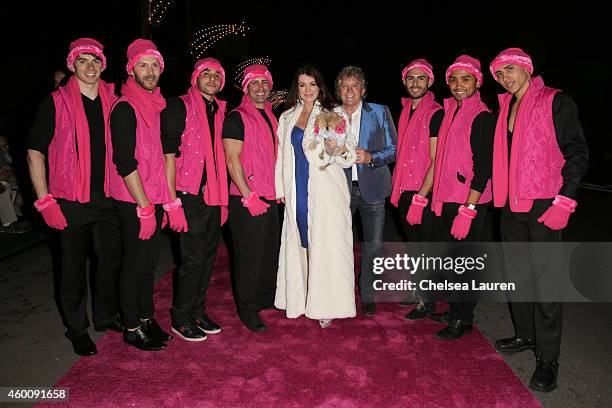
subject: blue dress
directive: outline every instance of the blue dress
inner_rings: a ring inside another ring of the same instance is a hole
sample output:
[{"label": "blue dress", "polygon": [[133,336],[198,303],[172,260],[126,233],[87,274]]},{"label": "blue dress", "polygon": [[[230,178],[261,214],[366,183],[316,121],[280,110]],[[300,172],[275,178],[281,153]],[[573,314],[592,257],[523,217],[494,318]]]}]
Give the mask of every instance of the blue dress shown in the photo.
[{"label": "blue dress", "polygon": [[308,248],[308,179],[309,165],[303,150],[302,143],[304,135],[304,130],[296,126],[292,130],[291,137],[291,141],[294,151],[295,163],[296,207],[296,217],[302,248]]}]

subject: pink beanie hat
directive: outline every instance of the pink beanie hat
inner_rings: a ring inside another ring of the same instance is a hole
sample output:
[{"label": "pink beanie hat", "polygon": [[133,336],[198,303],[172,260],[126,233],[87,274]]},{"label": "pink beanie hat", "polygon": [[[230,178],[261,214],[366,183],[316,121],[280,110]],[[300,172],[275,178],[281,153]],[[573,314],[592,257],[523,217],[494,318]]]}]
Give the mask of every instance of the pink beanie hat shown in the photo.
[{"label": "pink beanie hat", "polygon": [[500,52],[491,63],[489,67],[491,73],[496,81],[498,80],[495,74],[496,69],[501,65],[508,64],[512,64],[520,66],[526,70],[529,74],[533,74],[533,65],[531,57],[527,54],[520,48],[509,48]]},{"label": "pink beanie hat", "polygon": [[477,86],[482,85],[483,80],[483,76],[481,70],[481,66],[480,62],[476,59],[467,55],[461,55],[449,66],[445,74],[446,82],[448,85],[450,75],[453,70],[465,70],[472,74],[476,77],[477,81]]},{"label": "pink beanie hat", "polygon": [[411,69],[416,68],[420,69],[427,74],[433,85],[434,79],[433,68],[429,62],[424,59],[415,59],[408,64],[402,71],[402,81],[404,81],[408,73]]},{"label": "pink beanie hat", "polygon": [[224,86],[225,82],[225,72],[223,68],[218,60],[214,58],[205,58],[197,61],[194,66],[194,70],[191,77],[191,85],[196,86],[199,75],[206,69],[212,69],[219,72],[221,78],[220,83],[220,90],[222,90]]},{"label": "pink beanie hat", "polygon": [[264,78],[268,80],[271,90],[273,86],[272,74],[271,74],[266,66],[261,64],[254,64],[245,68],[244,71],[242,85],[243,91],[246,95],[247,91],[248,84],[252,81],[259,78]]},{"label": "pink beanie hat", "polygon": [[94,55],[100,59],[102,63],[102,72],[106,67],[106,59],[103,53],[103,45],[99,42],[94,39],[88,38],[79,38],[71,43],[69,52],[66,60],[68,69],[73,72],[75,71],[74,66],[74,62],[77,57],[81,54],[86,53]]},{"label": "pink beanie hat", "polygon": [[146,56],[151,56],[155,57],[159,61],[161,73],[164,69],[164,61],[162,56],[158,50],[156,46],[152,41],[145,39],[137,39],[128,46],[127,53],[128,62],[126,66],[126,69],[129,75],[131,73],[135,64],[142,58]]}]

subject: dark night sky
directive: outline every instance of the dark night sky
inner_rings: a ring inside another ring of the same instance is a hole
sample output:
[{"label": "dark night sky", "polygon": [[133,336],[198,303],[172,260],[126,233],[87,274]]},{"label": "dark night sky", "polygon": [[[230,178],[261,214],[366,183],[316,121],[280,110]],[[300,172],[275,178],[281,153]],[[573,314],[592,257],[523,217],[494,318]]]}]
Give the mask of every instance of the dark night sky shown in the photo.
[{"label": "dark night sky", "polygon": [[[181,94],[187,86],[194,60],[185,49],[191,33],[206,25],[236,23],[245,17],[253,29],[246,38],[221,40],[209,53],[222,61],[228,74],[246,57],[269,55],[276,88],[286,88],[295,70],[305,61],[314,61],[322,68],[328,87],[332,87],[335,74],[344,65],[355,64],[363,67],[369,79],[368,100],[389,105],[395,117],[399,116],[400,98],[405,95],[400,79],[401,69],[410,59],[424,57],[433,63],[436,80],[433,89],[439,100],[449,96],[443,80],[444,69],[460,54],[467,53],[481,60],[486,81],[481,91],[483,98],[493,109],[497,109],[496,94],[502,91],[488,72],[488,63],[503,48],[519,46],[532,55],[537,74],[542,74],[547,84],[564,90],[576,100],[595,160],[606,153],[612,155],[610,126],[604,126],[603,118],[610,114],[610,65],[609,24],[600,6],[587,8],[585,1],[569,6],[552,5],[555,15],[542,11],[521,11],[519,7],[533,2],[504,2],[503,10],[471,2],[426,2],[400,7],[398,2],[366,1],[358,6],[337,5],[333,2],[262,2],[252,7],[245,7],[236,2],[213,2],[176,0],[160,27],[152,29],[153,38],[167,61],[160,85],[165,96]],[[0,40],[2,56],[1,70],[4,80],[0,116],[5,118],[5,127],[18,146],[29,126],[37,103],[50,89],[52,72],[65,64],[68,42],[82,36],[92,36],[104,44],[109,66],[102,77],[118,83],[125,78],[125,52],[127,45],[141,34],[139,0],[80,2],[71,1],[35,3],[23,1],[10,9],[2,5]],[[239,95],[226,86],[225,97],[233,102]],[[7,18],[17,26],[8,28]],[[502,18],[513,22],[501,24]]]}]

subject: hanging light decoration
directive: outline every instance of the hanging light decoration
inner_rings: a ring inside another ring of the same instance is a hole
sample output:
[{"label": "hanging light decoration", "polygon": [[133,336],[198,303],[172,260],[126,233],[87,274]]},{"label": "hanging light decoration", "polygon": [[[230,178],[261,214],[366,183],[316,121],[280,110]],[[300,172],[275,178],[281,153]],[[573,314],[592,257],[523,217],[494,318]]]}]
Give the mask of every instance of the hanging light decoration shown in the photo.
[{"label": "hanging light decoration", "polygon": [[196,32],[194,36],[195,40],[191,43],[191,53],[197,58],[201,58],[204,53],[220,40],[228,36],[239,36],[246,37],[247,33],[252,29],[246,24],[246,20],[243,19],[239,24],[225,24],[206,27]]},{"label": "hanging light decoration", "polygon": [[285,102],[288,94],[287,90],[282,89],[280,90],[272,91],[267,99],[269,101],[272,103],[274,109],[275,109],[283,103]]},{"label": "hanging light decoration", "polygon": [[165,15],[168,9],[173,6],[175,0],[149,0],[148,5],[148,21],[150,25],[160,26]]},{"label": "hanging light decoration", "polygon": [[263,57],[258,57],[250,58],[239,63],[236,67],[234,71],[234,79],[236,84],[238,84],[238,88],[241,89],[241,85],[243,77],[243,72],[246,67],[255,64],[260,64],[268,66],[273,62],[267,55]]}]

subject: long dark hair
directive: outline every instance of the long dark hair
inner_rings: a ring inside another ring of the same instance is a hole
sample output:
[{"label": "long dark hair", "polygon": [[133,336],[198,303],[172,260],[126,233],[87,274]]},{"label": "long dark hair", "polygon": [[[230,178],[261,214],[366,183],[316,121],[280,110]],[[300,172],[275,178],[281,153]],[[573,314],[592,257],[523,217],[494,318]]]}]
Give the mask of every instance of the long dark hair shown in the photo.
[{"label": "long dark hair", "polygon": [[319,88],[319,94],[317,99],[325,109],[330,110],[335,106],[335,101],[332,95],[327,88],[324,81],[323,76],[319,70],[312,65],[305,65],[297,70],[295,74],[285,102],[285,107],[288,109],[297,105],[299,97],[299,87],[298,80],[300,75],[306,75],[314,78],[316,84]]}]

